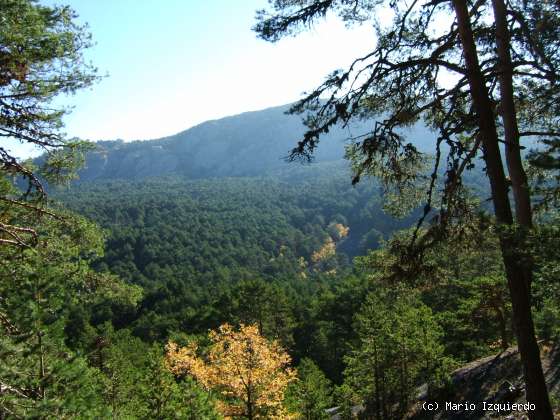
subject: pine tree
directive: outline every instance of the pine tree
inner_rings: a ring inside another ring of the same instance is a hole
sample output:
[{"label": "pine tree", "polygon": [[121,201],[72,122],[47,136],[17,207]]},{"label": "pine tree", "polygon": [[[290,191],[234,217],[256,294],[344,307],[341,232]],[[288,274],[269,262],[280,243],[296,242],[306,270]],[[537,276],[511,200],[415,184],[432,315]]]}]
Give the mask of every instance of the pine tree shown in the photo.
[{"label": "pine tree", "polygon": [[135,413],[139,418],[150,419],[168,419],[177,418],[193,420],[201,419],[208,420],[217,420],[221,417],[216,413],[215,406],[208,393],[199,388],[192,378],[186,378],[178,382],[166,366],[163,350],[158,345],[153,345],[147,356],[147,367],[135,390],[138,394],[142,402],[142,406],[139,412]]},{"label": "pine tree", "polygon": [[88,367],[85,358],[67,347],[64,332],[68,307],[72,305],[87,305],[95,294],[102,294],[105,289],[113,293],[120,288],[126,299],[136,295],[134,287],[120,286],[113,287],[118,281],[114,277],[95,274],[89,267],[91,260],[101,252],[101,235],[92,225],[79,218],[66,215],[65,221],[45,222],[41,225],[42,235],[37,247],[25,250],[4,247],[0,251],[3,263],[0,267],[0,361],[0,387],[0,412],[4,416],[22,417],[47,416],[59,418],[81,415],[102,416],[107,411],[99,398],[101,394],[102,378],[96,370]]},{"label": "pine tree", "polygon": [[295,407],[295,411],[299,413],[300,418],[306,420],[322,420],[331,418],[325,410],[332,407],[333,402],[332,395],[333,390],[331,382],[326,378],[324,374],[314,362],[310,359],[302,359],[297,369],[298,373],[298,380],[290,385],[289,392],[292,403]]},{"label": "pine tree", "polygon": [[[285,36],[296,34],[329,13],[336,13],[348,24],[373,22],[376,33],[376,44],[371,52],[355,60],[346,70],[333,72],[325,81],[292,108],[293,112],[310,111],[306,118],[308,130],[291,154],[292,158],[310,159],[321,137],[338,123],[350,127],[354,119],[374,118],[372,130],[355,136],[349,150],[355,169],[354,183],[364,175],[375,174],[398,190],[417,187],[422,181],[421,167],[425,158],[412,143],[406,141],[403,129],[422,119],[437,132],[433,172],[425,178],[424,214],[418,225],[438,211],[430,234],[413,243],[402,260],[422,259],[422,249],[448,234],[447,228],[455,220],[469,216],[464,198],[463,175],[478,164],[477,157],[482,156],[490,187],[513,312],[514,324],[523,365],[527,400],[537,405],[531,416],[536,419],[553,419],[535,335],[531,309],[532,260],[527,253],[527,234],[534,227],[528,179],[522,158],[522,140],[532,136],[542,139],[559,139],[558,112],[560,45],[559,17],[560,7],[557,2],[492,0],[471,3],[461,0],[397,2],[392,0],[354,2],[342,0],[271,1],[272,12],[260,11],[255,29],[262,38],[274,42]],[[437,197],[439,166],[445,166],[444,185],[441,196]],[[387,14],[378,13],[384,6]],[[511,188],[513,200],[508,195]]]},{"label": "pine tree", "polygon": [[[36,146],[45,152],[44,163],[40,170],[15,158],[7,148],[0,146],[0,175],[18,177],[27,182],[27,189],[19,195],[1,193],[0,198],[2,203],[37,216],[51,214],[45,207],[46,195],[41,178],[54,182],[61,181],[72,176],[82,160],[84,150],[88,147],[84,141],[66,139],[62,131],[62,118],[66,111],[53,106],[52,101],[57,95],[71,93],[91,85],[97,78],[94,67],[84,62],[83,53],[91,44],[90,36],[84,27],[76,23],[76,13],[66,6],[47,7],[30,0],[0,0],[0,7],[0,123],[0,137]],[[21,219],[19,225],[0,220],[0,245],[27,247],[36,245],[38,232],[35,226],[35,219]]]},{"label": "pine tree", "polygon": [[405,413],[413,396],[413,392],[420,383],[433,381],[444,366],[443,347],[439,342],[442,332],[429,308],[422,304],[414,293],[385,292],[381,290],[369,295],[356,319],[359,341],[355,348],[346,359],[345,381],[363,401],[367,414],[377,419],[401,418]]}]

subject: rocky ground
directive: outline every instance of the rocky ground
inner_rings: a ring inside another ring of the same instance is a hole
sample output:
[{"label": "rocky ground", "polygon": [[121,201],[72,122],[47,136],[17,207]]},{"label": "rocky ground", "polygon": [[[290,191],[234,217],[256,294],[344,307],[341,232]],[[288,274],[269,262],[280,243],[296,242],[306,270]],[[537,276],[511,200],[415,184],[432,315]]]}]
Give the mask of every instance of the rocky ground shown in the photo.
[{"label": "rocky ground", "polygon": [[[432,400],[427,397],[425,385],[419,389],[418,401],[409,412],[408,418],[417,420],[424,419],[525,419],[527,412],[522,407],[513,405],[526,403],[524,395],[524,386],[521,363],[517,347],[511,347],[497,355],[488,357],[474,361],[454,371],[451,375],[451,386],[436,400]],[[541,343],[541,358],[546,379],[550,392],[551,402],[555,410],[555,418],[560,419],[560,345],[552,345],[548,343]]]}]

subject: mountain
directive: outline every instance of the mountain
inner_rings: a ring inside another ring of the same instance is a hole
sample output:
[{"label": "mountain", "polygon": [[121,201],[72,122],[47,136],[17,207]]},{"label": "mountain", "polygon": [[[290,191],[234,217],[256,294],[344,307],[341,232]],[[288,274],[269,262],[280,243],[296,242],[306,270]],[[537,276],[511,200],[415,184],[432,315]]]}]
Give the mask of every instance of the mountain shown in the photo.
[{"label": "mountain", "polygon": [[[132,326],[136,335],[147,340],[162,338],[185,323],[190,331],[204,332],[230,317],[224,313],[231,305],[216,302],[225,299],[235,285],[258,280],[284,288],[293,288],[295,296],[313,296],[320,290],[342,279],[352,271],[351,259],[377,247],[395,231],[408,227],[418,218],[418,211],[403,219],[396,219],[382,210],[382,194],[378,183],[367,178],[353,187],[348,162],[344,161],[344,139],[367,132],[367,122],[349,129],[335,128],[322,139],[312,165],[288,164],[283,159],[306,131],[299,116],[285,115],[288,105],[207,122],[168,138],[127,143],[120,141],[97,142],[97,149],[87,156],[87,167],[81,171],[79,184],[52,194],[70,209],[89,218],[104,228],[107,236],[105,255],[94,265],[97,270],[116,274],[125,281],[142,287],[144,295],[140,308],[134,313],[120,313],[118,308],[104,307],[95,314],[96,324],[112,320],[116,326]],[[425,152],[433,142],[430,133],[424,127],[412,127],[410,140]],[[341,359],[331,374],[341,378]],[[301,343],[295,346],[302,349],[307,345]],[[303,308],[305,303],[294,305]]]},{"label": "mountain", "polygon": [[[172,136],[146,141],[123,142],[122,140],[97,142],[96,150],[88,154],[85,167],[80,173],[80,180],[85,181],[103,179],[121,179],[134,180],[165,175],[181,175],[191,179],[204,178],[250,176],[262,175],[272,170],[288,167],[284,159],[302,137],[306,127],[301,123],[301,116],[285,114],[290,106],[285,105],[258,111],[245,113],[212,121],[208,121]],[[335,127],[321,139],[321,143],[316,152],[315,162],[337,161],[343,158],[345,141],[349,137],[366,133],[372,124],[367,122],[362,122],[350,128]],[[422,150],[429,151],[435,137],[425,127],[418,125],[412,128],[408,134],[411,142]]]}]

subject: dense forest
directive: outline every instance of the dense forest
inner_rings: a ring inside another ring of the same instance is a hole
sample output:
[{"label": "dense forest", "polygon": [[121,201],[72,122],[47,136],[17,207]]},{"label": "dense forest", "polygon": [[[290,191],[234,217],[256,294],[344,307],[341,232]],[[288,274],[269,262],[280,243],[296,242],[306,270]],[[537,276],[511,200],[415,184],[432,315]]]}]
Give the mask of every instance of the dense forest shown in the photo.
[{"label": "dense forest", "polygon": [[[560,323],[560,217],[558,213],[558,54],[560,9],[557,4],[533,2],[385,2],[394,15],[394,29],[376,26],[379,40],[372,55],[356,61],[350,70],[332,73],[319,88],[295,104],[209,121],[171,137],[143,142],[106,141],[94,143],[68,138],[61,132],[63,111],[52,108],[52,98],[88,87],[100,77],[83,59],[83,50],[92,46],[86,29],[67,6],[45,6],[31,0],[0,0],[0,136],[41,147],[43,154],[35,160],[21,160],[0,144],[0,419],[36,418],[149,419],[324,419],[479,418],[522,415],[547,420],[560,413],[559,351]],[[304,2],[276,1],[257,14],[256,34],[269,42],[296,33],[331,11],[353,25],[373,19],[379,2],[311,1]],[[436,77],[440,67],[459,74],[455,87],[444,87]],[[450,32],[430,33],[437,16],[451,20]],[[494,376],[470,374],[478,368],[496,365]],[[445,403],[470,403],[476,407],[450,408]],[[464,397],[477,387],[479,402]],[[515,355],[507,369],[500,356]]]},{"label": "dense forest", "polygon": [[[460,240],[431,249],[412,284],[404,278],[391,279],[391,249],[409,237],[415,216],[399,220],[388,215],[381,207],[379,187],[372,181],[357,188],[348,185],[347,172],[337,164],[300,168],[309,177],[285,178],[229,178],[191,181],[178,178],[159,178],[139,183],[124,181],[84,184],[56,194],[69,208],[97,222],[104,231],[75,216],[67,215],[63,223],[44,226],[46,241],[37,256],[11,255],[27,262],[16,271],[21,280],[41,266],[42,275],[33,282],[15,282],[6,271],[4,292],[14,309],[27,300],[36,310],[20,314],[30,325],[39,322],[49,339],[44,351],[51,374],[97,396],[76,394],[72,398],[90,398],[88,409],[120,417],[157,417],[152,410],[211,418],[212,396],[186,377],[177,383],[165,368],[163,344],[169,341],[188,343],[223,325],[257,325],[260,335],[279,342],[298,369],[301,381],[288,386],[287,407],[295,412],[304,407],[319,419],[323,409],[368,397],[370,369],[382,369],[388,380],[385,399],[390,418],[404,413],[402,394],[410,397],[415,385],[432,380],[437,388],[446,385],[446,374],[465,363],[509,347],[514,341],[503,267],[499,261],[497,239],[488,216],[481,216]],[[535,237],[535,254],[549,253],[536,270],[535,293],[536,321],[540,338],[551,340],[560,332],[559,289],[554,277],[557,265],[558,227],[551,219]],[[65,389],[51,389],[46,403],[27,410],[47,410],[74,415]],[[368,341],[379,340],[379,365],[367,365]],[[399,377],[402,362],[406,363],[407,384],[391,382]],[[17,344],[28,349],[33,360],[33,336]],[[169,396],[158,403],[160,380]],[[72,377],[87,367],[90,377]],[[304,395],[300,387],[312,388]],[[66,366],[72,353],[72,366]]]}]

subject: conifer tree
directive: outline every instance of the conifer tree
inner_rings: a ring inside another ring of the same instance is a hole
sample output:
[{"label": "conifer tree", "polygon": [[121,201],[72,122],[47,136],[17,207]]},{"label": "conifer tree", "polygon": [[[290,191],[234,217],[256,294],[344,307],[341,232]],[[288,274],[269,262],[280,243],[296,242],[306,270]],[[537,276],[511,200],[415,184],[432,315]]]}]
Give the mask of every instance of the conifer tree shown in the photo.
[{"label": "conifer tree", "polygon": [[[560,48],[560,5],[556,2],[501,0],[470,2],[459,0],[401,2],[390,0],[349,1],[345,0],[275,0],[270,2],[272,12],[260,11],[255,29],[261,38],[273,42],[303,30],[329,13],[338,14],[348,25],[373,22],[377,40],[370,53],[358,58],[344,71],[336,71],[292,108],[293,112],[310,111],[306,118],[308,130],[291,153],[292,158],[310,159],[321,137],[337,124],[348,126],[356,119],[375,119],[370,132],[354,134],[348,153],[354,163],[354,182],[358,182],[361,176],[374,173],[398,190],[417,187],[422,177],[420,166],[426,160],[402,130],[423,119],[437,134],[433,172],[425,179],[424,214],[418,225],[436,214],[434,228],[405,249],[403,260],[422,259],[422,249],[449,234],[447,227],[458,218],[468,217],[462,181],[465,172],[479,165],[478,156],[482,158],[490,187],[513,312],[514,324],[523,365],[527,400],[537,405],[531,416],[536,419],[553,419],[536,340],[531,309],[532,262],[526,248],[526,238],[533,225],[531,195],[521,152],[524,140],[531,136],[543,140],[560,138],[558,110]],[[436,194],[440,167],[445,170],[442,195]]]},{"label": "conifer tree", "polygon": [[298,380],[290,385],[289,391],[290,397],[294,402],[293,403],[301,419],[308,420],[321,420],[330,418],[326,410],[332,406],[332,384],[326,377],[316,364],[311,359],[303,358],[297,368],[298,374]]},{"label": "conifer tree", "polygon": [[401,418],[405,413],[413,396],[413,392],[420,383],[433,382],[440,374],[445,362],[443,355],[443,347],[439,342],[442,332],[429,308],[421,303],[414,293],[390,292],[380,290],[369,295],[356,319],[359,340],[357,345],[346,359],[345,381],[363,401],[367,415],[377,419]]},{"label": "conifer tree", "polygon": [[98,371],[87,366],[87,361],[82,355],[69,349],[65,342],[64,329],[70,305],[87,305],[97,296],[104,295],[105,299],[118,298],[129,301],[133,306],[139,297],[137,288],[120,284],[113,276],[93,272],[90,268],[91,259],[100,254],[102,242],[99,232],[82,219],[65,215],[64,221],[45,221],[40,225],[43,236],[35,248],[21,250],[17,248],[5,247],[0,248],[0,351],[0,413],[5,416],[32,418],[38,416],[48,416],[60,418],[82,414],[89,416],[103,416],[106,410],[100,398],[102,382]]},{"label": "conifer tree", "polygon": [[150,419],[164,419],[179,418],[193,420],[201,419],[210,420],[218,420],[220,416],[215,409],[214,403],[210,398],[209,394],[202,390],[191,377],[178,382],[166,366],[165,359],[162,349],[154,344],[147,355],[147,364],[146,369],[135,390],[143,403],[140,411],[135,413],[139,418]]},{"label": "conifer tree", "polygon": [[[0,107],[0,139],[34,146],[45,152],[42,167],[38,170],[31,165],[18,160],[10,150],[7,142],[0,145],[0,175],[17,177],[27,182],[27,188],[20,194],[0,194],[0,200],[5,204],[30,212],[35,216],[49,214],[46,208],[46,192],[41,179],[57,182],[71,177],[81,162],[87,145],[83,141],[67,139],[62,131],[62,117],[68,110],[53,106],[53,100],[57,95],[73,93],[92,84],[97,78],[95,69],[84,61],[83,53],[91,44],[90,36],[85,27],[76,23],[76,13],[67,6],[43,6],[32,0],[0,0]],[[24,247],[33,246],[37,241],[37,232],[32,218],[15,225],[4,220],[0,221],[0,245]]]}]

